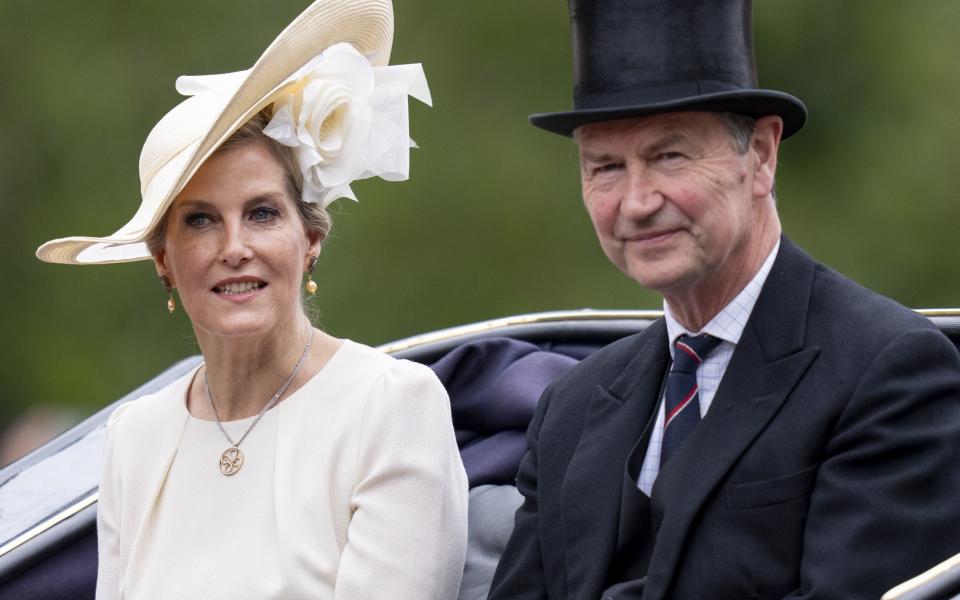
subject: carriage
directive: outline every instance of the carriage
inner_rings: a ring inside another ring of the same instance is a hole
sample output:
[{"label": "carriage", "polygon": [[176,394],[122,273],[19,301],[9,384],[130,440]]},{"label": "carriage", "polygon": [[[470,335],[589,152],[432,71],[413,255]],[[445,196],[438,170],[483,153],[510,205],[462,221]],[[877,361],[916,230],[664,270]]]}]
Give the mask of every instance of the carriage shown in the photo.
[{"label": "carriage", "polygon": [[[382,345],[379,349],[396,357],[430,365],[449,391],[457,439],[470,483],[469,546],[460,598],[485,598],[498,557],[512,529],[513,514],[522,500],[511,483],[525,445],[524,431],[544,387],[587,355],[611,342],[642,330],[661,315],[656,311],[615,311],[583,310],[520,315],[440,330]],[[34,599],[52,600],[93,598],[96,578],[96,505],[107,418],[117,406],[161,388],[194,368],[202,358],[195,356],[180,361],[32,453],[0,470],[0,597],[7,600]],[[945,563],[895,592],[898,600],[936,600],[960,595],[960,560]],[[960,310],[919,310],[960,347]]]}]

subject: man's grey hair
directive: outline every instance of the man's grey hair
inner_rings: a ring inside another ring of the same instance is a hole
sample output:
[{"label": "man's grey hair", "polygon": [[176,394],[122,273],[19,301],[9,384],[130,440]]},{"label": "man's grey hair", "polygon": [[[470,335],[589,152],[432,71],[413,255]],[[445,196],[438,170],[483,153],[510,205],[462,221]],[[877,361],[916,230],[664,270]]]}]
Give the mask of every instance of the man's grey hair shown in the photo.
[{"label": "man's grey hair", "polygon": [[[748,151],[750,140],[755,129],[756,119],[750,116],[726,112],[720,112],[716,115],[726,127],[731,135],[731,141],[734,148],[739,154],[743,155]],[[776,191],[775,188],[771,190],[772,199],[776,202]]]},{"label": "man's grey hair", "polygon": [[720,112],[716,115],[726,127],[731,135],[733,146],[738,153],[742,154],[746,153],[749,148],[749,143],[755,127],[756,119],[750,116],[727,112]]}]

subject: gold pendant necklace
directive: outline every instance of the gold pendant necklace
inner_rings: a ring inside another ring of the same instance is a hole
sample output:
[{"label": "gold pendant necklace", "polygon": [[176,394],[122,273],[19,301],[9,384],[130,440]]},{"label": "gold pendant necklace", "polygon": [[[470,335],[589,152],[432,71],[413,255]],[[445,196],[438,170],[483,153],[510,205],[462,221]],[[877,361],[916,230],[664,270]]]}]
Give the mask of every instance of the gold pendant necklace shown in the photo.
[{"label": "gold pendant necklace", "polygon": [[292,382],[303,363],[310,349],[315,330],[311,327],[310,335],[302,353],[293,370],[280,388],[263,407],[245,433],[235,442],[225,430],[212,397],[206,370],[204,372],[204,384],[208,400],[219,428],[231,446],[222,452],[219,458],[219,469],[224,476],[232,476],[240,470],[244,463],[244,455],[239,447],[267,411],[278,402],[280,398]]},{"label": "gold pendant necklace", "polygon": [[225,475],[228,476],[232,475],[239,471],[243,464],[244,456],[241,450],[237,447],[230,447],[221,454],[219,464],[221,472]]}]

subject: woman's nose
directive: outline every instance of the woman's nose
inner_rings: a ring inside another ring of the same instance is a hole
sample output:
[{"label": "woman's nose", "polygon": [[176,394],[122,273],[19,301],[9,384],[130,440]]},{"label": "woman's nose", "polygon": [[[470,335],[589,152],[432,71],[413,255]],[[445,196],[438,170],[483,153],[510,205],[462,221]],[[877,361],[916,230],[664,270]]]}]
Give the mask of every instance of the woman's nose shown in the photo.
[{"label": "woman's nose", "polygon": [[248,233],[242,225],[238,223],[224,223],[223,235],[220,260],[231,267],[239,266],[248,261],[252,258],[252,250],[247,239]]}]

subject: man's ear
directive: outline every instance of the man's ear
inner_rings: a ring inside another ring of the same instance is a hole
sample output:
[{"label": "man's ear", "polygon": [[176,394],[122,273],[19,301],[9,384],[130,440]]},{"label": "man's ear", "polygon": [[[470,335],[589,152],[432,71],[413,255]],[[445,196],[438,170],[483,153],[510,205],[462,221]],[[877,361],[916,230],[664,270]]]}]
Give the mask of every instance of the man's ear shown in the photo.
[{"label": "man's ear", "polygon": [[754,165],[753,190],[753,195],[758,198],[765,198],[771,195],[773,191],[777,164],[778,150],[783,130],[783,122],[780,116],[771,115],[757,119],[750,142],[750,150],[757,159]]}]

